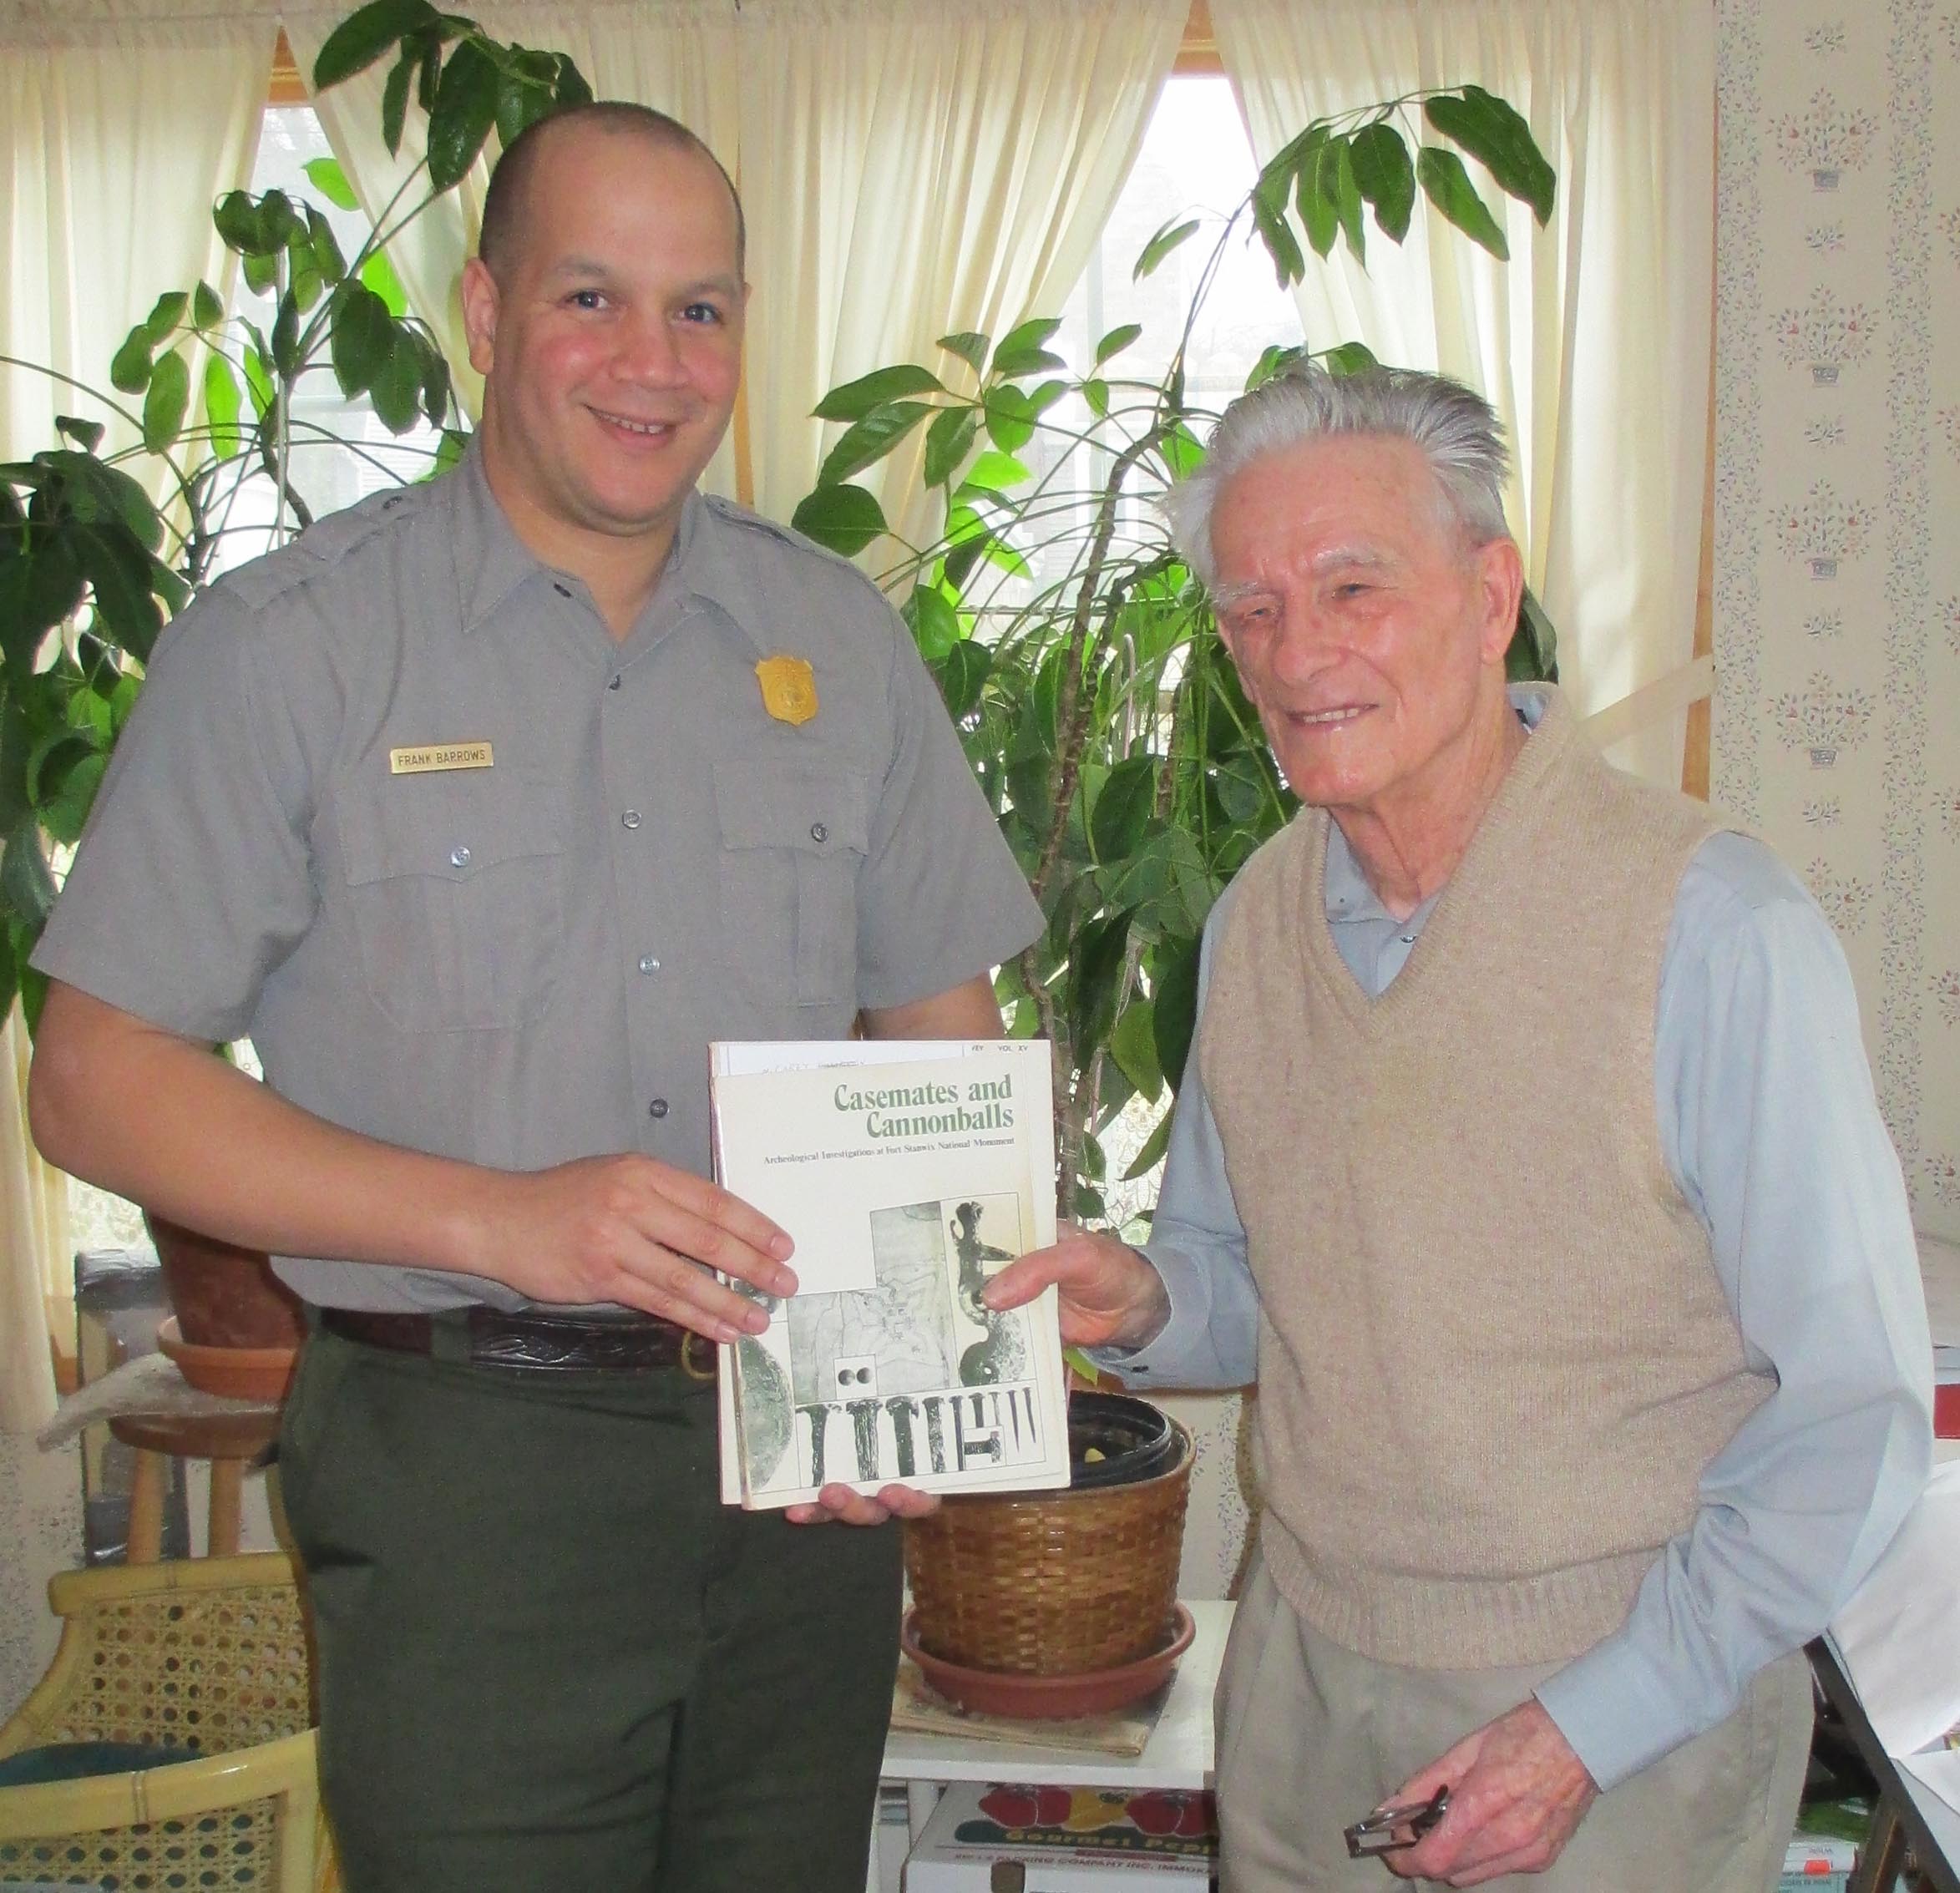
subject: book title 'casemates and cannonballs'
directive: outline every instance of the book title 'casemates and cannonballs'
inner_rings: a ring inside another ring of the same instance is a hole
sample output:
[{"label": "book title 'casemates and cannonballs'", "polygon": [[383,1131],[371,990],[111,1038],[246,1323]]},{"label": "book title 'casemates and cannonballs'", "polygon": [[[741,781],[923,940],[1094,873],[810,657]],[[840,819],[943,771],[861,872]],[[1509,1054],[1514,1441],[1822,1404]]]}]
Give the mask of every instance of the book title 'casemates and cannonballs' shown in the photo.
[{"label": "book title 'casemates and cannonballs'", "polygon": [[[833,1103],[838,1111],[850,1114],[864,1113],[864,1134],[872,1138],[929,1136],[952,1132],[1011,1129],[1015,1121],[1008,1079],[970,1083],[963,1089],[947,1083],[867,1091],[842,1082],[834,1088]],[[923,1111],[928,1115],[898,1116],[886,1115],[894,1111]]]}]

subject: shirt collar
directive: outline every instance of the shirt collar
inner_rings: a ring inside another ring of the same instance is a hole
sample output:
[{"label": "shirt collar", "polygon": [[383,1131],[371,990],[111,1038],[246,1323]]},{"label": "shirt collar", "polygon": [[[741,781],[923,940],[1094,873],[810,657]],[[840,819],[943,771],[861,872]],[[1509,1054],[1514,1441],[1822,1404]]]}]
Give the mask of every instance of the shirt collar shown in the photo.
[{"label": "shirt collar", "polygon": [[[663,589],[670,587],[678,601],[709,604],[740,632],[760,657],[771,654],[759,629],[767,620],[759,595],[751,529],[727,515],[723,503],[695,492],[687,496]],[[754,530],[770,530],[759,522]]]},{"label": "shirt collar", "polygon": [[[1329,820],[1323,879],[1324,914],[1330,924],[1382,922],[1394,919],[1366,878],[1338,824]],[[1507,696],[1514,710],[1528,729],[1536,730],[1550,705],[1547,687],[1527,682],[1507,686]],[[1401,926],[1417,930],[1441,894],[1440,888]]]}]

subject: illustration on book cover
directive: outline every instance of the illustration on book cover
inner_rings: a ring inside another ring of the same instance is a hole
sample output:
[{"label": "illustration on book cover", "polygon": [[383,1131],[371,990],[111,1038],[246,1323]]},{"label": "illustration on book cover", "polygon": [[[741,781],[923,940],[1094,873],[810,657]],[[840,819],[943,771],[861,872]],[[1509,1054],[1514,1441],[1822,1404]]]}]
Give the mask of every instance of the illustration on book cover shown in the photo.
[{"label": "illustration on book cover", "polygon": [[737,1359],[752,1486],[821,1486],[827,1480],[886,1480],[982,1469],[1001,1471],[1042,1460],[1046,1451],[1033,1380],[1033,1344],[1024,1310],[998,1313],[985,1307],[980,1293],[992,1273],[1031,1246],[1017,1197],[1007,1194],[903,1204],[871,1212],[869,1222],[876,1288],[804,1296],[776,1306],[767,1334],[742,1339]]}]

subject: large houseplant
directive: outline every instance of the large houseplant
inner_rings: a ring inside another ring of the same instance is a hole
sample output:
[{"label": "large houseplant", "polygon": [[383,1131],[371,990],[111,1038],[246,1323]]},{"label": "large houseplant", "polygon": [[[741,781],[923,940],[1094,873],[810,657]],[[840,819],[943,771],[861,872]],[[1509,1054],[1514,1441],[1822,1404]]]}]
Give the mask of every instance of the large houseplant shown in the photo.
[{"label": "large houseplant", "polygon": [[[1082,363],[1054,352],[1059,318],[1030,319],[998,338],[968,332],[940,337],[936,363],[894,363],[830,392],[816,413],[844,426],[794,523],[837,551],[871,559],[933,668],[980,779],[1050,924],[999,981],[1016,1033],[1045,1035],[1054,1045],[1063,1214],[1112,1222],[1103,1137],[1133,1098],[1158,1108],[1180,1081],[1193,1031],[1199,932],[1213,901],[1242,863],[1294,811],[1197,584],[1172,545],[1157,504],[1169,484],[1196,467],[1216,413],[1188,392],[1191,340],[1229,245],[1256,240],[1287,287],[1340,242],[1363,260],[1368,227],[1400,244],[1420,195],[1464,236],[1505,259],[1507,240],[1463,161],[1466,156],[1545,222],[1556,180],[1523,119],[1502,99],[1469,85],[1408,96],[1309,124],[1262,169],[1252,191],[1218,225],[1162,372],[1139,378],[1123,371],[1143,332],[1134,321],[1112,327]],[[906,544],[856,475],[922,437],[918,475],[932,498],[939,528],[921,544]],[[1513,678],[1556,676],[1552,627],[1527,595],[1509,657]],[[1358,342],[1268,347],[1247,386],[1309,354],[1338,375],[1374,364]],[[1204,219],[1178,216],[1161,228],[1135,260],[1137,281],[1205,230]],[[1127,1167],[1134,1179],[1156,1165],[1168,1135],[1168,1111],[1159,1108],[1155,1127]]]}]

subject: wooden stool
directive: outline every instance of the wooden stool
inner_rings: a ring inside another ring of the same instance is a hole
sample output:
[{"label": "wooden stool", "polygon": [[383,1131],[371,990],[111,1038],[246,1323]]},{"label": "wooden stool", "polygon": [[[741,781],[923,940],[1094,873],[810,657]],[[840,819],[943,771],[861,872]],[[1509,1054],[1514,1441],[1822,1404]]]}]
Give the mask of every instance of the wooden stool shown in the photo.
[{"label": "wooden stool", "polygon": [[210,1556],[230,1556],[239,1551],[242,1476],[246,1463],[263,1451],[278,1435],[279,1410],[269,1405],[265,1410],[204,1416],[114,1415],[107,1421],[113,1437],[134,1450],[135,1458],[125,1560],[130,1565],[153,1563],[160,1557],[167,1459],[206,1459],[211,1465],[207,1550]]}]

